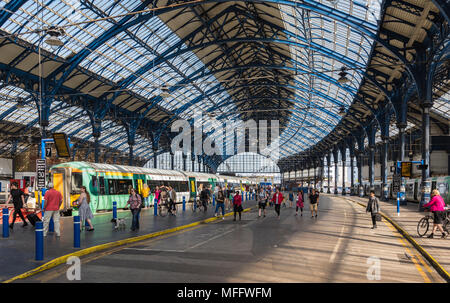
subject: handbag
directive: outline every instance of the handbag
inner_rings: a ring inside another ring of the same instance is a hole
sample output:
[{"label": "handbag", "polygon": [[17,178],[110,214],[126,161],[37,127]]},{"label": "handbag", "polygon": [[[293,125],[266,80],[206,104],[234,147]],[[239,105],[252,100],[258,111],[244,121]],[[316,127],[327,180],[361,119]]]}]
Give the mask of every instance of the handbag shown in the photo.
[{"label": "handbag", "polygon": [[381,215],[378,213],[374,215],[376,216],[375,217],[376,221],[381,221],[382,219]]}]

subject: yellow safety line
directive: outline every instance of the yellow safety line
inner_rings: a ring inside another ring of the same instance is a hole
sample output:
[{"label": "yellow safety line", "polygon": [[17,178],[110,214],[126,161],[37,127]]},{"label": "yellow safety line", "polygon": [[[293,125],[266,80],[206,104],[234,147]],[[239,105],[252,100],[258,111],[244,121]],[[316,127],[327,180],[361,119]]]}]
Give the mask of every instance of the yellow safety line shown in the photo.
[{"label": "yellow safety line", "polygon": [[[433,267],[441,276],[443,278],[448,282],[450,282],[450,275],[429,253],[410,236],[408,232],[407,232],[388,216],[382,212],[379,213],[392,225],[399,231],[401,235],[409,241],[422,255]],[[367,206],[359,202],[350,199],[346,199],[365,208]],[[422,264],[426,264],[423,261]]]},{"label": "yellow safety line", "polygon": [[431,282],[427,275],[423,271],[416,259],[414,254],[412,254],[406,242],[400,237],[398,232],[390,225],[385,221],[382,222],[391,230],[393,234],[397,236],[398,241],[402,244],[407,252],[411,257],[412,261],[414,264],[416,268],[426,283],[431,283]]},{"label": "yellow safety line", "polygon": [[[74,252],[54,259],[36,268],[19,275],[7,280],[6,280],[1,283],[10,283],[14,281],[19,279],[23,279],[29,277],[38,273],[55,267],[66,262],[69,257],[75,256],[79,257],[94,253],[100,251],[127,244],[145,240],[181,230],[192,227],[202,224],[208,223],[219,219],[221,217],[213,217],[207,219],[195,222],[185,225],[169,229],[140,236],[125,239],[113,242],[103,244],[91,247]],[[223,216],[231,216],[234,212],[228,212]],[[249,207],[251,208],[244,209],[243,212],[249,212],[253,207]]]},{"label": "yellow safety line", "polygon": [[[125,247],[118,247],[110,249],[106,251],[100,252],[99,254],[86,257],[81,260],[82,264],[85,264],[106,256],[128,247],[133,247],[139,243],[133,243],[129,245],[125,245]],[[174,236],[178,235],[195,230],[202,227],[199,225],[194,227],[182,230],[155,238],[151,239],[146,242],[146,245]],[[42,283],[47,282],[65,273],[66,269],[62,268],[63,269],[56,269],[54,273],[50,272],[46,275],[45,272],[43,277],[38,280]]]}]

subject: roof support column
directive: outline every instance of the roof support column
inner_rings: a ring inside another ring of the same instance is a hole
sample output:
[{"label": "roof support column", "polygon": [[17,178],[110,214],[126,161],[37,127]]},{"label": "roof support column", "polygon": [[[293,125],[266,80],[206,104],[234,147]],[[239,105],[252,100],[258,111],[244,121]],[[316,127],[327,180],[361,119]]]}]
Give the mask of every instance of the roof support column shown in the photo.
[{"label": "roof support column", "polygon": [[153,168],[155,168],[156,170],[157,166],[157,149],[154,147],[152,148],[153,152]]},{"label": "roof support column", "polygon": [[129,149],[129,165],[132,166],[134,165],[133,157],[134,157],[133,153],[133,149],[135,142],[134,140],[130,140],[128,141]]},{"label": "roof support column", "polygon": [[369,178],[370,190],[374,190],[374,182],[375,176],[374,176],[375,156],[375,141],[376,127],[372,124],[368,133],[369,137],[368,136],[369,146]]},{"label": "roof support column", "polygon": [[384,117],[383,123],[381,123],[381,137],[383,142],[381,156],[381,167],[382,189],[382,194],[384,202],[389,200],[388,195],[389,188],[387,183],[388,171],[388,153],[389,131],[390,117],[390,112],[386,111]]},{"label": "roof support column", "polygon": [[338,162],[338,150],[336,146],[334,146],[333,153],[334,164],[335,172],[334,189],[334,194],[337,195],[338,193],[338,183],[337,185],[338,170],[337,166]]},{"label": "roof support column", "polygon": [[354,188],[355,185],[354,180],[354,164],[355,152],[355,148],[354,144],[352,145],[351,145],[349,150],[350,152],[350,172],[351,170],[350,177],[351,184],[350,187],[350,195],[355,195]]},{"label": "roof support column", "polygon": [[[434,64],[430,65],[426,62],[429,62],[433,55],[432,52],[428,52],[426,48],[428,46],[423,46],[423,48],[417,50],[417,58],[416,56],[417,63],[415,66],[414,74],[417,82],[418,98],[419,104],[422,109],[422,159],[423,163],[422,172],[422,177],[421,200],[419,204],[419,211],[423,211],[423,205],[429,202],[430,198],[431,185],[430,174],[430,109],[433,105],[433,78],[435,69],[433,68]],[[429,45],[432,51],[433,45]]]},{"label": "roof support column", "polygon": [[329,194],[331,193],[330,188],[330,168],[331,164],[330,166],[331,160],[331,154],[330,152],[326,155],[327,161],[327,170],[328,178],[327,183],[328,181],[328,186],[327,193]]},{"label": "roof support column", "polygon": [[183,171],[187,171],[186,167],[187,155],[183,153],[182,156],[183,164],[183,168],[182,166]]},{"label": "roof support column", "polygon": [[99,139],[101,135],[101,121],[96,119],[97,120],[94,120],[92,127],[93,127],[93,131],[92,135],[94,138],[94,161],[95,163],[99,163]]},{"label": "roof support column", "polygon": [[346,184],[345,179],[346,161],[346,147],[345,143],[342,143],[341,147],[340,145],[342,164],[342,195],[346,195]]},{"label": "roof support column", "polygon": [[174,170],[174,157],[175,157],[173,152],[170,152],[170,166],[171,168],[169,169]]},{"label": "roof support column", "polygon": [[357,142],[358,149],[356,154],[357,158],[358,178],[358,182],[359,186],[358,187],[358,191],[357,195],[359,194],[360,198],[364,196],[363,180],[362,173],[362,168],[364,157],[364,138],[365,138],[362,132],[361,132],[357,138]]}]

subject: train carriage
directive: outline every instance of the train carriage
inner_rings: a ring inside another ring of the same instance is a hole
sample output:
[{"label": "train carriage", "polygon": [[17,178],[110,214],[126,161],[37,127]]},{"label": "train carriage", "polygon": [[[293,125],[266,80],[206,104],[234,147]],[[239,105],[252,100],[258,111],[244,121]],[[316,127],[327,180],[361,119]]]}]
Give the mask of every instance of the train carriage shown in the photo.
[{"label": "train carriage", "polygon": [[60,210],[66,213],[70,213],[74,201],[79,197],[81,186],[85,186],[91,197],[91,201],[90,206],[93,212],[112,210],[112,201],[116,201],[118,209],[126,207],[131,186],[135,188],[141,193],[144,183],[148,184],[153,192],[156,186],[167,185],[174,187],[177,192],[177,202],[181,201],[184,195],[187,202],[189,196],[188,181],[182,172],[175,171],[116,165],[91,163],[85,162],[69,162],[52,166],[49,172],[55,188],[62,193],[64,202],[61,206]]}]

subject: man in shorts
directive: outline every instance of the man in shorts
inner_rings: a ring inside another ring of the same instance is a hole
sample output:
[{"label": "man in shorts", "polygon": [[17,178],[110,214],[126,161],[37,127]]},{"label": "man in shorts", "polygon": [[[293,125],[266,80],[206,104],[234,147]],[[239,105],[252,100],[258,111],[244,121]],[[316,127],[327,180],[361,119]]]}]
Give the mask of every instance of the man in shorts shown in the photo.
[{"label": "man in shorts", "polygon": [[259,212],[258,218],[259,217],[261,217],[261,210],[263,210],[263,214],[265,218],[266,216],[266,209],[265,211],[268,196],[264,189],[261,187],[258,192],[256,198],[258,202]]},{"label": "man in shorts", "polygon": [[315,189],[313,189],[312,188],[311,193],[309,196],[311,213],[312,216],[311,217],[313,218],[315,212],[315,216],[317,219],[318,211],[319,196]]}]

